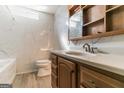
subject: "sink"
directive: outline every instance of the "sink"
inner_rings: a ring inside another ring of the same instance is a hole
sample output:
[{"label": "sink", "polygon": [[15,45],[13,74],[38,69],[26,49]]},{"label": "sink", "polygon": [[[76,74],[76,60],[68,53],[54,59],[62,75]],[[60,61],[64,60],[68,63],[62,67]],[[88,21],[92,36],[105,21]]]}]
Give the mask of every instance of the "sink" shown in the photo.
[{"label": "sink", "polygon": [[66,54],[77,56],[96,56],[96,54],[94,54],[86,52],[79,51],[73,50],[68,50],[70,51],[65,51],[65,55]]},{"label": "sink", "polygon": [[79,51],[67,51],[64,53],[72,55],[81,56],[83,55],[83,53]]}]

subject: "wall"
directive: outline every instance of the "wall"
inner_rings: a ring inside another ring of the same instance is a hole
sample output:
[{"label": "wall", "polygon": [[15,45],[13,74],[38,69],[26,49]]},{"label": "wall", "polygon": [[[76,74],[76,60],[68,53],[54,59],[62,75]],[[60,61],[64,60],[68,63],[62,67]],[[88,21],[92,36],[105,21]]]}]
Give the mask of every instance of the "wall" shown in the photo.
[{"label": "wall", "polygon": [[[92,46],[97,47],[102,51],[106,52],[111,54],[122,55],[124,54],[124,35],[113,36],[109,37],[99,38],[91,40],[81,40],[77,42],[70,42],[69,44],[67,37],[68,39],[68,28],[66,24],[66,23],[68,19],[68,17],[67,6],[60,6],[57,11],[55,15],[56,15],[55,18],[55,30],[58,36],[57,38],[58,42],[58,43],[55,45],[61,49],[74,49],[74,50],[76,49],[81,50],[84,43],[87,42]],[[64,39],[62,43],[62,41],[63,37]],[[65,46],[70,46],[68,47]]]},{"label": "wall", "polygon": [[9,57],[16,57],[17,59],[17,73],[28,72],[35,70],[35,68],[34,61],[37,59],[47,59],[48,57],[48,53],[47,51],[43,51],[44,48],[51,48],[52,46],[52,38],[53,24],[54,16],[49,14],[38,12],[21,7],[17,6],[0,6],[0,45],[0,50],[3,50],[8,53]]}]

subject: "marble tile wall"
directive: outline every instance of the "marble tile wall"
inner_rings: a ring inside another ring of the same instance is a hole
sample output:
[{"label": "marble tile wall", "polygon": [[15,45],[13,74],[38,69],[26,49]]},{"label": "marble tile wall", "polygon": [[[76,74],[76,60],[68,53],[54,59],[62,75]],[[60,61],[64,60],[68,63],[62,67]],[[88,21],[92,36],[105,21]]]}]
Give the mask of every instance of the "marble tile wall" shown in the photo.
[{"label": "marble tile wall", "polygon": [[44,51],[42,50],[52,48],[52,41],[53,26],[54,16],[50,14],[43,13],[34,11],[24,8],[17,6],[0,6],[0,45],[0,50],[3,50],[7,52],[10,58],[11,57],[16,57],[17,59],[17,73],[29,72],[35,70],[36,68],[34,64],[35,60],[40,59],[48,59],[48,55],[49,53],[48,51]]}]

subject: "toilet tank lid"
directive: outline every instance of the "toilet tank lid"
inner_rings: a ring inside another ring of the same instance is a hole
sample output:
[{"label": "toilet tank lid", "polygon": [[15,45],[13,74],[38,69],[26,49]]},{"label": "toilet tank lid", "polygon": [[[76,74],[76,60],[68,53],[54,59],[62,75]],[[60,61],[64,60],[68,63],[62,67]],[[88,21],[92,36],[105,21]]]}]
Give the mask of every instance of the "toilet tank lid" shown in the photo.
[{"label": "toilet tank lid", "polygon": [[36,63],[51,63],[51,61],[49,60],[36,60]]}]

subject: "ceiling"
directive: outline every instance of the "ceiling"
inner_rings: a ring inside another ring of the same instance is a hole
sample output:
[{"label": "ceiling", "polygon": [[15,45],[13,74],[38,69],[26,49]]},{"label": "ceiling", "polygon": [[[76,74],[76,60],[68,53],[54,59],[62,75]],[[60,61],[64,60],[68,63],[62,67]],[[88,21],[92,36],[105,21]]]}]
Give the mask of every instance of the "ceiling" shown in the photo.
[{"label": "ceiling", "polygon": [[24,6],[24,7],[35,10],[40,12],[51,13],[49,14],[54,14],[59,6],[57,5],[27,5],[29,6]]}]

